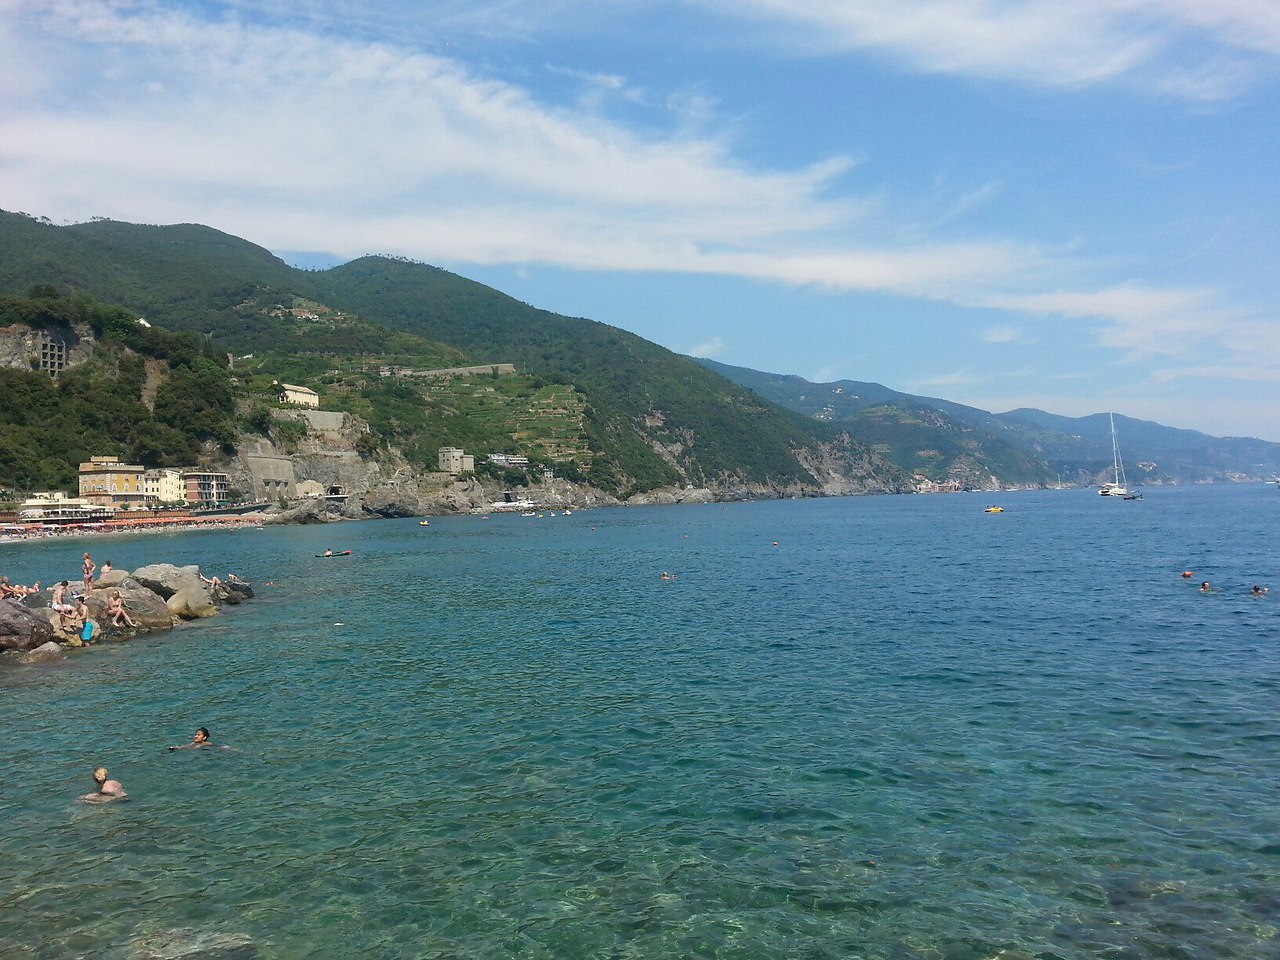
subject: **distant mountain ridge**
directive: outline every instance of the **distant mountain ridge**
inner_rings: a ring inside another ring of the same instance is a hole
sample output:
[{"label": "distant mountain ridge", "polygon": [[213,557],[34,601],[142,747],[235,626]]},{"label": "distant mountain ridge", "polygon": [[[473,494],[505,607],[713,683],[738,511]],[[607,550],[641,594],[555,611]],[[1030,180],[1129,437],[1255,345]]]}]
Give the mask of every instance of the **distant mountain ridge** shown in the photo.
[{"label": "distant mountain ridge", "polygon": [[[949,441],[977,464],[992,470],[1007,483],[1094,483],[1112,464],[1110,418],[1104,413],[1074,419],[1028,408],[995,413],[945,400],[906,394],[877,383],[847,380],[818,384],[793,375],[767,373],[700,359],[701,364],[787,408],[843,426],[904,469],[928,471],[930,459],[941,466],[943,458],[918,456]],[[1170,427],[1118,414],[1114,417],[1122,455],[1132,481],[1154,483],[1271,479],[1280,473],[1280,444],[1249,438],[1218,438],[1196,431]]]},{"label": "distant mountain ridge", "polygon": [[[696,485],[763,495],[905,491],[927,480],[980,489],[1096,482],[1112,463],[1106,416],[1072,419],[1029,409],[996,414],[942,399],[912,396],[875,383],[845,380],[826,384],[683,357],[628,332],[593,320],[556,315],[439,268],[396,258],[369,256],[322,271],[296,270],[260,246],[199,224],[149,226],[101,220],[61,227],[22,214],[0,213],[0,293],[22,296],[38,284],[124,306],[167,329],[197,333],[236,356],[236,376],[249,399],[274,378],[309,384],[332,406],[368,419],[375,439],[394,445],[422,469],[432,469],[436,447],[461,445],[555,457],[577,452],[557,470],[623,496],[657,488]],[[1270,478],[1280,472],[1280,444],[1241,438],[1217,438],[1116,415],[1121,447],[1132,480],[1151,483]],[[380,378],[377,369],[453,367],[514,362],[522,375],[495,393],[489,387],[447,395],[423,382]],[[537,409],[554,402],[546,418]]]}]

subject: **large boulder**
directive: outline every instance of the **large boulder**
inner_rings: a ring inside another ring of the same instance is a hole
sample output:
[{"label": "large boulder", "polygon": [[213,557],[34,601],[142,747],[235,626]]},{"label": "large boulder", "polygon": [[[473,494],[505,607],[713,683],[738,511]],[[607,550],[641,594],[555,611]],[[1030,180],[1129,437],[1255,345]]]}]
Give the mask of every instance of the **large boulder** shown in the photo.
[{"label": "large boulder", "polygon": [[17,603],[6,601],[0,601],[0,650],[31,650],[53,640],[53,629],[47,616],[43,615],[39,609],[32,609]]},{"label": "large boulder", "polygon": [[229,604],[238,604],[246,600],[254,598],[255,594],[251,584],[239,579],[222,581],[219,586],[214,592],[216,600]]},{"label": "large boulder", "polygon": [[144,587],[160,595],[163,599],[167,600],[185,588],[192,588],[207,592],[207,587],[201,579],[198,565],[191,565],[180,567],[170,564],[153,564],[139,568],[132,573],[132,579]]},{"label": "large boulder", "polygon": [[99,622],[106,631],[115,632],[129,629],[115,627],[106,611],[107,600],[110,594],[118,591],[123,599],[130,618],[137,624],[139,629],[153,630],[170,629],[173,624],[173,616],[163,598],[155,592],[139,585],[131,578],[108,590],[97,591],[85,601],[93,618]]},{"label": "large boulder", "polygon": [[112,570],[100,575],[98,579],[94,584],[94,591],[116,587],[130,580],[131,574],[127,571],[113,568]]},{"label": "large boulder", "polygon": [[225,591],[229,594],[236,594],[240,600],[254,599],[255,593],[250,582],[236,579],[238,580],[224,581],[222,585]]},{"label": "large boulder", "polygon": [[189,586],[184,587],[172,595],[165,601],[169,612],[173,615],[185,620],[214,616],[218,611],[208,591],[202,586],[198,588]]},{"label": "large boulder", "polygon": [[31,664],[56,662],[62,660],[65,655],[62,646],[53,641],[49,641],[31,650],[14,654],[20,662]]}]

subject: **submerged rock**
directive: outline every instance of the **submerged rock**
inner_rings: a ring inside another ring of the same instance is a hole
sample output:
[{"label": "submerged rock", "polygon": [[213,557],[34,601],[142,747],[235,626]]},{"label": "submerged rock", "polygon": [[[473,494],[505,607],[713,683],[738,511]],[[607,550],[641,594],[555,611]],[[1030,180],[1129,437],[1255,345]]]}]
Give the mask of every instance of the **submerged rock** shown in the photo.
[{"label": "submerged rock", "polygon": [[245,934],[201,931],[189,928],[178,928],[140,936],[130,942],[128,956],[131,960],[256,960],[260,954],[252,938]]},{"label": "submerged rock", "polygon": [[31,650],[20,653],[16,655],[19,662],[31,664],[36,663],[56,662],[64,658],[64,650],[57,642],[50,641]]}]

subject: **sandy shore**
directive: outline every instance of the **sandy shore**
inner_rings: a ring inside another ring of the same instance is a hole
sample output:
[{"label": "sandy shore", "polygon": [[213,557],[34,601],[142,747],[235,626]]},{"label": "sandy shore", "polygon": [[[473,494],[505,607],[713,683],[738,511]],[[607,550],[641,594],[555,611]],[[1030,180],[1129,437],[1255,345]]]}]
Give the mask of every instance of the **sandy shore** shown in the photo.
[{"label": "sandy shore", "polygon": [[162,533],[203,529],[236,528],[261,525],[263,516],[259,514],[236,515],[236,516],[117,520],[94,523],[31,527],[21,530],[12,530],[0,536],[0,543],[38,541],[53,539],[146,533]]}]

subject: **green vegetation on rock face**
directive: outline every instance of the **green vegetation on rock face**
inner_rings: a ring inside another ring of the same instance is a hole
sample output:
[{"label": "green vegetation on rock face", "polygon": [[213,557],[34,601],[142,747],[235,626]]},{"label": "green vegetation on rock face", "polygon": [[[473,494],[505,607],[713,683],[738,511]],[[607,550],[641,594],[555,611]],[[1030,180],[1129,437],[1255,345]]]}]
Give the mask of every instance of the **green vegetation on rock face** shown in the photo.
[{"label": "green vegetation on rock face", "polygon": [[[26,290],[37,283],[122,304],[161,327],[206,335],[214,345],[235,355],[234,370],[252,401],[266,402],[266,384],[275,379],[317,388],[325,405],[366,415],[382,438],[403,447],[415,463],[434,463],[435,447],[448,444],[484,452],[498,449],[559,460],[562,475],[584,475],[601,488],[622,494],[682,483],[812,484],[796,455],[836,436],[839,430],[787,412],[681,356],[611,326],[542,311],[435,267],[373,256],[325,272],[295,270],[259,247],[200,225],[157,227],[100,221],[60,228],[21,215],[0,213],[0,291]],[[468,396],[446,396],[435,383],[378,383],[379,367],[434,368],[512,362],[527,379]],[[548,418],[551,398],[538,393],[551,385],[575,395]]]},{"label": "green vegetation on rock face", "polygon": [[[76,488],[78,463],[107,452],[143,466],[179,466],[195,464],[203,443],[209,440],[229,450],[236,437],[232,388],[225,362],[198,337],[144,327],[131,312],[83,298],[62,299],[39,287],[34,298],[0,297],[0,327],[18,324],[72,337],[78,328],[98,341],[87,361],[61,373],[56,381],[41,371],[0,367],[0,467],[0,484],[19,490]],[[143,402],[147,360],[154,361],[162,372],[155,392],[153,413]]]},{"label": "green vegetation on rock face", "polygon": [[783,484],[814,481],[792,454],[793,449],[811,446],[836,432],[792,417],[737,385],[709,373],[693,361],[619,329],[593,321],[565,317],[531,307],[487,287],[432,267],[388,258],[367,257],[315,275],[316,284],[328,301],[348,303],[363,315],[400,329],[456,346],[478,362],[515,362],[520,369],[573,383],[585,392],[594,411],[588,422],[588,436],[634,490],[685,481],[696,483],[716,482],[731,478]]}]

